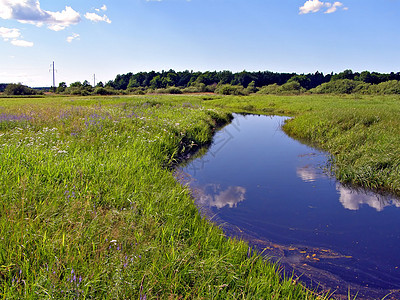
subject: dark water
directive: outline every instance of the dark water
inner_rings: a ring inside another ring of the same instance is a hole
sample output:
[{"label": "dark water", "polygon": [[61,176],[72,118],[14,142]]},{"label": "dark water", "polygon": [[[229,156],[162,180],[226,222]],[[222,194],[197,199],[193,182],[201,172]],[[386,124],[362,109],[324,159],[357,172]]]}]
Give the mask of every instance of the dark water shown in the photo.
[{"label": "dark water", "polygon": [[326,154],[290,138],[281,130],[281,126],[287,118],[249,115],[236,115],[232,123],[217,133],[211,146],[205,155],[193,160],[179,170],[179,175],[185,183],[190,185],[199,208],[230,235],[234,235],[247,240],[274,260],[279,260],[287,272],[294,271],[307,286],[336,291],[337,298],[348,293],[349,288],[352,294],[358,292],[359,298],[381,298],[390,292],[392,294],[385,299],[399,298],[400,280],[400,202],[394,198],[343,186],[324,172],[328,158]]}]

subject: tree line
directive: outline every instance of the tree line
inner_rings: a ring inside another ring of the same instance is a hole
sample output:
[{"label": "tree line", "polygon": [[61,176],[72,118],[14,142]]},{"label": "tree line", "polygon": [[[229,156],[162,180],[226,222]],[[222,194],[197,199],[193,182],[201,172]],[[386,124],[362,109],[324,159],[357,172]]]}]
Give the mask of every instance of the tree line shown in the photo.
[{"label": "tree line", "polygon": [[382,73],[365,71],[361,72],[355,72],[348,70],[335,74],[325,74],[318,72],[306,74],[282,73],[267,71],[250,72],[246,71],[234,73],[230,71],[208,71],[204,72],[182,71],[177,72],[172,69],[168,71],[154,72],[156,71],[122,74],[118,74],[115,79],[104,83],[100,82],[93,86],[86,80],[82,82],[78,81],[67,86],[66,82],[61,82],[55,91],[61,94],[84,95],[96,94],[100,95],[119,94],[172,93],[170,94],[212,92],[222,94],[228,94],[245,95],[256,92],[264,94],[299,93],[305,92],[318,93],[361,93],[365,94],[382,93],[389,93],[400,94],[399,82],[400,78],[400,72]]}]

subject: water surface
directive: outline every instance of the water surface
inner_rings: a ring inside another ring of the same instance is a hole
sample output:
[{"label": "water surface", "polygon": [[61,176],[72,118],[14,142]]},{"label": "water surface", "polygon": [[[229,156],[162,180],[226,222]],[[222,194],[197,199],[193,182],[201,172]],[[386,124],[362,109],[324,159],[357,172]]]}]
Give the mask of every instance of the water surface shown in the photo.
[{"label": "water surface", "polygon": [[359,291],[360,298],[377,298],[393,292],[387,299],[399,297],[400,281],[400,202],[394,198],[363,190],[356,190],[342,185],[324,172],[328,158],[326,154],[290,138],[281,130],[281,126],[287,118],[249,115],[235,115],[233,122],[215,135],[213,143],[205,155],[195,159],[180,169],[180,175],[191,188],[197,204],[202,211],[215,222],[221,225],[228,234],[243,238],[272,258],[280,261],[287,271],[295,270],[305,284],[316,287],[317,281],[323,289],[337,290],[337,295],[347,294],[348,288],[355,292]]}]

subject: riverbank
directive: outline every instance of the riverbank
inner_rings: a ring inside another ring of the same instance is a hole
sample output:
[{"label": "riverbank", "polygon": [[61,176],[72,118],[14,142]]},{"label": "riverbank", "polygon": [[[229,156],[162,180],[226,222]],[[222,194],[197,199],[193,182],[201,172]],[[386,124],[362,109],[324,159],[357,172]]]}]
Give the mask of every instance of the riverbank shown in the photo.
[{"label": "riverbank", "polygon": [[143,96],[139,97],[48,97],[41,99],[0,99],[0,276],[1,280],[0,295],[5,299],[36,298],[120,298],[124,299],[203,298],[237,299],[262,298],[313,299],[319,297],[289,279],[281,280],[277,266],[269,264],[257,254],[250,251],[247,243],[227,238],[220,229],[201,217],[188,191],[177,182],[168,168],[188,146],[208,144],[216,125],[229,120],[229,114],[219,109],[202,107],[202,97]]}]

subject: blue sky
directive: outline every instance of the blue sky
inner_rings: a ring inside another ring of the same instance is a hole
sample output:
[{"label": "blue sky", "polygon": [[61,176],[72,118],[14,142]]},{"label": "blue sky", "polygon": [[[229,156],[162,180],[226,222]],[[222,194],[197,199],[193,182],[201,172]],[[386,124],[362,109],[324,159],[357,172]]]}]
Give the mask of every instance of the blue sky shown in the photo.
[{"label": "blue sky", "polygon": [[56,71],[56,82],[93,81],[93,74],[96,74],[96,80],[105,82],[127,72],[156,71],[173,69],[177,71],[189,70],[200,71],[214,70],[249,71],[264,71],[308,73],[318,71],[326,73],[342,71],[349,68],[355,71],[400,72],[400,0],[344,0],[340,1],[302,0],[164,0],[157,1],[135,0],[0,0],[0,82],[19,82],[31,86],[50,86],[52,82],[51,63],[55,61]]}]

